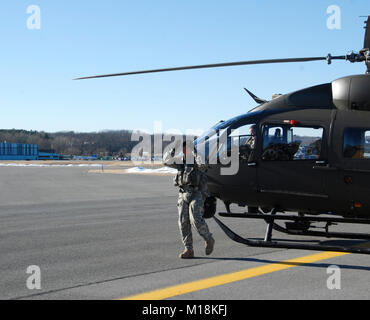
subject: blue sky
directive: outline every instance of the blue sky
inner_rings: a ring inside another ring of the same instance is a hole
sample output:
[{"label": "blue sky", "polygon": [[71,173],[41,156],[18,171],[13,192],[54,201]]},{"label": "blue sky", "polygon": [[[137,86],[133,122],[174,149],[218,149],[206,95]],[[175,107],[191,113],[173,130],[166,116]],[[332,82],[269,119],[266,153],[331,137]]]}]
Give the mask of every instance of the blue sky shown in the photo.
[{"label": "blue sky", "polygon": [[[364,35],[362,15],[370,15],[370,2],[363,0],[288,0],[284,1],[268,0],[197,0],[139,0],[135,1],[117,0],[96,1],[76,0],[14,0],[4,0],[0,9],[0,73],[0,103],[1,109],[0,128],[42,130],[50,132],[72,130],[80,132],[114,129],[145,129],[153,131],[153,121],[163,121],[163,129],[207,129],[215,123],[246,112],[256,105],[243,91],[244,86],[262,98],[270,98],[273,93],[286,93],[305,87],[331,81],[342,76],[365,72],[365,65],[336,61],[330,66],[322,62],[240,67],[158,74],[80,81],[72,81],[74,77],[154,68],[268,58],[280,58],[314,56],[339,55],[362,48]],[[340,30],[329,30],[326,25],[328,6],[335,4],[341,8],[342,25]],[[26,12],[28,5],[38,5],[41,10],[41,30],[29,30],[25,24],[29,16]]]}]

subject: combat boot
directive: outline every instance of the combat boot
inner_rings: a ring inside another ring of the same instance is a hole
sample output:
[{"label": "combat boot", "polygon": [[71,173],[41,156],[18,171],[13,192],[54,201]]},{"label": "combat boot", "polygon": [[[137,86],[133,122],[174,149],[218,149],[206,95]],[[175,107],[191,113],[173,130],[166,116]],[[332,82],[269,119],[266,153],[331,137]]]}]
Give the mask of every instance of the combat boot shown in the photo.
[{"label": "combat boot", "polygon": [[185,249],[185,251],[180,254],[179,257],[181,259],[190,259],[194,258],[194,251],[190,249]]},{"label": "combat boot", "polygon": [[213,252],[214,248],[215,241],[212,236],[207,242],[206,240],[206,247],[205,251],[206,255],[210,255]]}]

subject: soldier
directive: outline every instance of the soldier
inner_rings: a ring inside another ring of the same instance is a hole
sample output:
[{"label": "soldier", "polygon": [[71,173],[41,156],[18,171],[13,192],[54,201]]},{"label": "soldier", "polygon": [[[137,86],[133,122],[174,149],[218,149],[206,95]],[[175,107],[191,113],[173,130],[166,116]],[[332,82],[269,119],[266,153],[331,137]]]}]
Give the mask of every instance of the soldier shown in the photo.
[{"label": "soldier", "polygon": [[[193,241],[191,227],[192,226],[197,230],[200,235],[205,241],[205,251],[206,255],[210,255],[213,251],[215,242],[203,217],[204,209],[204,201],[208,194],[205,175],[202,171],[201,166],[195,162],[194,164],[187,164],[185,159],[193,157],[192,148],[188,147],[184,141],[183,148],[183,153],[182,164],[168,164],[168,155],[164,158],[165,165],[179,169],[174,181],[175,186],[179,187],[178,209],[179,217],[179,227],[185,249],[178,257],[182,259],[189,259],[194,258]],[[171,156],[174,156],[173,151]]]},{"label": "soldier", "polygon": [[249,129],[250,137],[245,144],[249,146],[252,151],[255,147],[256,137],[256,125],[252,125]]}]

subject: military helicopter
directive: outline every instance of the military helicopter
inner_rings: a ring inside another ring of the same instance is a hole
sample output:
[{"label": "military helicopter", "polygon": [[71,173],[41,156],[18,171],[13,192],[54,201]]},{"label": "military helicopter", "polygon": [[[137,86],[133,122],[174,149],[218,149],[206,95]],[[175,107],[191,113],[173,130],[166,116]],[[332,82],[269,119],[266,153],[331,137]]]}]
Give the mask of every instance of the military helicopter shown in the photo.
[{"label": "military helicopter", "polygon": [[[273,229],[290,235],[348,239],[370,240],[370,234],[335,232],[329,231],[329,227],[338,223],[353,224],[370,224],[370,16],[367,16],[364,46],[360,51],[340,56],[312,57],[246,61],[138,71],[79,78],[75,80],[186,70],[260,64],[326,61],[329,65],[334,60],[344,60],[352,63],[365,62],[367,74],[344,77],[329,83],[307,88],[288,94],[280,95],[269,101],[261,99],[246,89],[247,93],[260,105],[249,112],[226,121],[222,121],[194,141],[195,150],[206,150],[204,156],[216,153],[221,157],[221,152],[228,154],[233,143],[239,145],[239,169],[236,175],[220,175],[221,163],[207,165],[208,185],[211,195],[205,202],[205,218],[213,218],[222,229],[232,240],[249,246],[358,253],[370,254],[370,249],[359,247],[275,241],[271,238]],[[266,233],[263,240],[255,240],[244,238],[236,234],[215,216],[217,198],[225,203],[226,213],[219,213],[220,217],[252,219],[261,219],[267,223]],[[227,143],[222,146],[217,144],[210,148],[209,143],[220,131],[227,132]],[[230,208],[232,203],[249,209],[244,213],[233,213]],[[322,231],[317,231],[316,222],[326,223]],[[275,221],[286,221],[284,227]],[[237,128],[238,135],[233,134]],[[288,212],[299,212],[296,215]]]}]

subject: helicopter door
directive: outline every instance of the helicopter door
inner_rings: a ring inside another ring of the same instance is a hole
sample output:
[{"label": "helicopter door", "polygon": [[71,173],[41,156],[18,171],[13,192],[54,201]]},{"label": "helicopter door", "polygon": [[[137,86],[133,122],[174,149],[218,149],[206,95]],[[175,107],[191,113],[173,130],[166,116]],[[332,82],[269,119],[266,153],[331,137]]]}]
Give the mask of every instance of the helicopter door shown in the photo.
[{"label": "helicopter door", "polygon": [[320,201],[328,198],[324,189],[324,178],[322,172],[313,169],[315,166],[324,161],[325,157],[326,149],[323,145],[325,131],[323,127],[318,125],[288,124],[283,123],[281,124],[264,124],[262,127],[262,148],[258,165],[258,189],[265,204],[275,207],[280,207],[286,209],[300,208],[303,200],[310,199],[311,203],[315,202],[315,208]]},{"label": "helicopter door", "polygon": [[338,178],[331,188],[333,194],[330,196],[336,201],[338,209],[343,209],[354,214],[369,214],[370,210],[370,121],[370,116],[369,112],[355,111],[357,112],[348,112],[338,113],[336,123],[334,140],[335,142],[335,154],[339,155],[338,162],[333,164],[333,167],[337,169]]},{"label": "helicopter door", "polygon": [[230,154],[232,146],[238,146],[238,167],[237,174],[231,175],[223,175],[222,178],[223,184],[228,186],[223,192],[230,200],[240,203],[241,197],[248,205],[255,205],[256,199],[255,195],[256,189],[257,170],[255,160],[255,151],[257,144],[257,125],[254,123],[250,123],[246,124],[243,124],[233,128],[230,131],[228,135],[227,144],[220,145],[219,156],[221,158],[226,154]]}]

